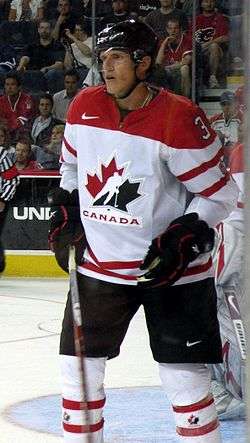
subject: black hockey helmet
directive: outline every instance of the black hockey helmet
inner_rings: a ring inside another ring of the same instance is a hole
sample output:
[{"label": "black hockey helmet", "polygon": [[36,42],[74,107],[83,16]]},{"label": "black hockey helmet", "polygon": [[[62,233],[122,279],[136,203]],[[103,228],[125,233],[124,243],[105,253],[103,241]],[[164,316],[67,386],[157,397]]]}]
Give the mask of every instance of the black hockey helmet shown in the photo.
[{"label": "black hockey helmet", "polygon": [[158,46],[158,38],[151,27],[141,21],[131,19],[115,24],[109,25],[98,34],[96,45],[96,52],[98,59],[100,52],[110,49],[117,49],[127,51],[131,54],[133,61],[137,64],[141,62],[143,57],[147,55],[152,57],[152,63],[156,57]]}]

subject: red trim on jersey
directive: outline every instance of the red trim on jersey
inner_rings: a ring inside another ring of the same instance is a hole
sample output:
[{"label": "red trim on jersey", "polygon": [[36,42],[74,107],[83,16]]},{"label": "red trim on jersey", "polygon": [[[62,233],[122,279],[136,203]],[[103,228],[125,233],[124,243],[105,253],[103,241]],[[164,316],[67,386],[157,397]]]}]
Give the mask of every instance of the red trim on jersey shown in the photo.
[{"label": "red trim on jersey", "polygon": [[208,261],[206,263],[199,265],[191,267],[185,270],[183,274],[183,277],[189,276],[205,272],[206,271],[210,268],[212,267],[212,258],[210,257]]},{"label": "red trim on jersey", "polygon": [[205,197],[208,197],[214,194],[224,187],[229,180],[229,174],[227,174],[211,186],[207,188],[202,191],[197,193],[197,194],[201,195]]},{"label": "red trim on jersey", "polygon": [[237,203],[237,207],[243,209],[244,209],[244,203],[238,201]]},{"label": "red trim on jersey", "polygon": [[87,410],[98,409],[103,408],[105,404],[105,398],[100,400],[91,401],[85,402],[81,402],[70,400],[64,399],[63,397],[62,402],[62,404],[64,408],[72,410],[84,410],[89,409]]},{"label": "red trim on jersey", "polygon": [[215,156],[210,160],[201,164],[200,166],[196,167],[189,171],[178,176],[176,177],[181,181],[186,181],[192,179],[197,176],[205,172],[209,169],[212,168],[217,165],[220,159],[223,155],[223,148],[221,148]]},{"label": "red trim on jersey", "polygon": [[19,173],[15,165],[12,166],[12,167],[7,170],[2,172],[1,175],[2,178],[6,180],[10,180],[18,176],[19,174]]},{"label": "red trim on jersey", "polygon": [[137,277],[133,276],[125,275],[112,272],[101,268],[97,266],[92,263],[88,262],[89,263],[83,263],[83,265],[79,266],[83,269],[87,269],[98,273],[99,274],[105,275],[113,277],[120,278],[126,280],[136,281],[137,279]]},{"label": "red trim on jersey", "polygon": [[217,269],[216,273],[218,278],[222,271],[225,265],[225,255],[224,240],[224,236],[223,223],[220,223],[217,227],[218,232],[220,232],[221,236],[221,242],[218,250]]},{"label": "red trim on jersey", "polygon": [[77,157],[77,151],[72,147],[70,145],[67,141],[65,137],[63,137],[63,141],[67,150],[73,155],[76,157]]},{"label": "red trim on jersey", "polygon": [[179,435],[184,436],[191,436],[189,437],[195,436],[199,436],[207,434],[211,432],[217,428],[219,426],[219,422],[217,418],[216,419],[206,425],[200,427],[190,428],[176,427],[176,430]]},{"label": "red trim on jersey", "polygon": [[94,253],[89,246],[90,245],[87,245],[87,249],[89,254],[92,259],[100,268],[112,270],[113,269],[132,269],[137,268],[142,264],[142,260],[129,261],[125,261],[119,262],[121,261],[116,261],[100,262],[97,258]]},{"label": "red trim on jersey", "polygon": [[78,433],[76,434],[83,433],[93,433],[98,431],[103,428],[104,423],[104,419],[101,420],[101,421],[95,424],[85,425],[73,425],[63,422],[63,429],[68,432],[73,433]]},{"label": "red trim on jersey", "polygon": [[212,395],[210,395],[208,396],[202,400],[193,404],[185,406],[174,406],[173,404],[173,411],[179,413],[186,413],[193,412],[204,409],[204,408],[210,406],[213,402],[214,404],[214,399]]}]

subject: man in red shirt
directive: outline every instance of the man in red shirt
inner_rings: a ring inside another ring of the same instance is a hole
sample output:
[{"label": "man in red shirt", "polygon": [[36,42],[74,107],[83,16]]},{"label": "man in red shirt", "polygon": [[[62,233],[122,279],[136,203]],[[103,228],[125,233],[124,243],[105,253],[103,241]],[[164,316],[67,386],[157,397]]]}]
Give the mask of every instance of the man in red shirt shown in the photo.
[{"label": "man in red shirt", "polygon": [[0,97],[0,122],[6,126],[10,132],[11,140],[14,141],[18,138],[19,135],[29,131],[30,127],[30,123],[32,119],[35,115],[35,106],[33,98],[29,95],[23,92],[21,88],[21,82],[19,77],[17,73],[13,72],[7,74],[5,78],[4,88],[5,94]]},{"label": "man in red shirt", "polygon": [[170,18],[167,23],[166,30],[168,35],[163,41],[158,52],[156,60],[156,64],[158,64],[164,68],[168,74],[172,83],[174,92],[179,93],[182,95],[189,97],[191,88],[191,82],[190,67],[192,59],[191,55],[192,53],[192,42],[190,36],[185,34],[182,30],[179,20],[176,18]]},{"label": "man in red shirt", "polygon": [[219,66],[227,46],[226,45],[229,39],[229,29],[228,22],[225,16],[216,12],[215,7],[215,0],[201,0],[201,5],[202,13],[196,17],[195,34],[196,41],[201,44],[204,53],[208,63],[210,76],[209,79],[209,87],[214,88],[220,87],[217,78]]}]

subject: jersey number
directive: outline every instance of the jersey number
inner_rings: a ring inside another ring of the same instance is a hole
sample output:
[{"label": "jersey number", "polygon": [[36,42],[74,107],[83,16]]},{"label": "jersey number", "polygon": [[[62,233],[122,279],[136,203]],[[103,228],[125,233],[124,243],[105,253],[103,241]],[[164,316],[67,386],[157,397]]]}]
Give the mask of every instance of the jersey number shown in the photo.
[{"label": "jersey number", "polygon": [[203,133],[202,138],[206,140],[210,137],[211,134],[208,128],[205,124],[200,116],[199,116],[195,118],[195,125],[199,127]]}]

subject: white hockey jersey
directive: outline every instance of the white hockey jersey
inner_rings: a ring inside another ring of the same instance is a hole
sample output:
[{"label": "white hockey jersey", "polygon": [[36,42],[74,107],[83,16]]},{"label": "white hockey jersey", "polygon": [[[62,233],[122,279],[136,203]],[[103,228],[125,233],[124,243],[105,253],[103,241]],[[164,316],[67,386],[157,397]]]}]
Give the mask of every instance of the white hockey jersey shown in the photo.
[{"label": "white hockey jersey", "polygon": [[[70,191],[78,187],[79,192],[81,217],[88,243],[84,264],[79,267],[77,271],[89,276],[107,281],[133,285],[137,284],[137,277],[143,273],[139,268],[153,239],[166,230],[171,221],[187,212],[196,212],[212,227],[228,216],[236,204],[238,192],[237,187],[221,165],[223,154],[218,138],[200,108],[187,99],[162,90],[146,107],[130,112],[121,123],[119,111],[113,99],[106,93],[105,86],[98,86],[82,90],[71,103],[68,113],[62,152],[61,187]],[[204,254],[191,264],[177,284],[200,280],[214,274],[210,255]]]}]

